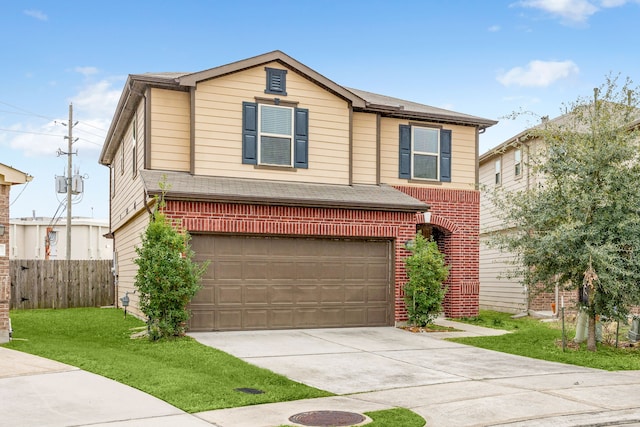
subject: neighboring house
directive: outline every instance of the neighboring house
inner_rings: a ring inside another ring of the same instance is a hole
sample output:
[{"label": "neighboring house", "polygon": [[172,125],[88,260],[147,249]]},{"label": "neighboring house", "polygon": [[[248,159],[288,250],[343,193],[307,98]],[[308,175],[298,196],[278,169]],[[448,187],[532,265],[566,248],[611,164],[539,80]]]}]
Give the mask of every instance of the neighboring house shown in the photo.
[{"label": "neighboring house", "polygon": [[[555,304],[556,310],[560,307],[560,297],[564,295],[567,302],[575,298],[574,292],[539,293],[525,288],[521,282],[520,277],[507,277],[509,271],[513,269],[514,254],[503,252],[489,244],[494,233],[505,233],[509,232],[495,211],[490,195],[493,190],[508,191],[525,191],[541,183],[543,178],[535,175],[529,164],[530,155],[542,145],[541,141],[530,137],[530,128],[479,156],[479,178],[481,191],[480,250],[480,308],[512,313],[535,311],[552,311],[552,304]],[[550,121],[545,116],[539,126],[549,123],[559,124],[568,116],[564,115]]]},{"label": "neighboring house", "polygon": [[[160,195],[165,181],[165,214],[180,221],[193,237],[191,243],[198,261],[211,260],[198,294],[191,303],[190,330],[261,329],[390,325],[407,320],[401,287],[407,280],[403,261],[409,254],[404,245],[420,230],[436,238],[451,268],[444,307],[448,316],[472,316],[478,313],[479,222],[478,159],[478,133],[497,122],[490,120],[340,86],[278,50],[201,72],[129,75],[99,159],[111,172],[110,224],[114,243],[119,297],[134,290],[136,248],[149,221],[154,196]],[[136,313],[137,294],[130,294],[132,311]]]},{"label": "neighboring house", "polygon": [[0,343],[8,342],[10,335],[9,304],[11,298],[11,292],[9,262],[9,247],[10,231],[9,222],[10,190],[12,185],[23,184],[31,181],[32,177],[18,170],[0,163]]},{"label": "neighboring house", "polygon": [[[9,222],[11,229],[10,250],[9,255],[10,259],[57,259],[62,260],[66,259],[66,244],[67,238],[66,221],[57,221],[51,218],[43,217],[29,217],[25,218],[12,218]],[[72,217],[71,224],[71,236],[72,242],[70,259],[80,260],[103,259],[113,259],[113,241],[105,236],[109,231],[109,223],[105,220],[81,217]]]}]

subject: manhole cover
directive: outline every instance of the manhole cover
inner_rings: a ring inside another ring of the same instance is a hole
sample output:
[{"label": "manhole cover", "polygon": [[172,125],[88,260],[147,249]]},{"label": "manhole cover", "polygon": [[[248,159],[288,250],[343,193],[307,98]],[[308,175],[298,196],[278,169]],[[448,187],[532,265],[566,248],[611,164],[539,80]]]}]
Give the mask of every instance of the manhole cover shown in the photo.
[{"label": "manhole cover", "polygon": [[357,413],[340,411],[310,411],[293,415],[289,419],[289,421],[307,426],[318,427],[327,427],[350,426],[363,422],[366,418],[362,415]]},{"label": "manhole cover", "polygon": [[265,392],[263,391],[258,389],[252,388],[237,388],[234,390],[241,392],[249,394],[262,394]]}]

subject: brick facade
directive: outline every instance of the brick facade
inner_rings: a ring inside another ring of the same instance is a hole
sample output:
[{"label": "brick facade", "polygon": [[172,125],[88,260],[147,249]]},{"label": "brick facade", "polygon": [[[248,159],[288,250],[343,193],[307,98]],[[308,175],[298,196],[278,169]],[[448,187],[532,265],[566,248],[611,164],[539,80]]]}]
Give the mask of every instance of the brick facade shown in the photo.
[{"label": "brick facade", "polygon": [[0,256],[0,343],[9,341],[9,308],[10,294],[9,257],[9,203],[10,185],[0,185],[0,224],[5,225],[5,231],[4,235],[0,236],[0,245],[4,245],[5,251],[5,256]]},{"label": "brick facade", "polygon": [[[165,213],[169,218],[180,219],[183,227],[192,233],[208,232],[213,233],[360,238],[386,238],[394,241],[395,318],[396,322],[407,321],[402,289],[407,278],[403,260],[410,254],[404,247],[405,242],[415,237],[417,217],[414,213],[325,208],[273,206],[203,202],[167,201]],[[479,258],[479,192],[468,191],[433,189],[418,189],[411,187],[398,187],[404,192],[431,205],[433,214],[432,223],[445,231],[443,246],[447,262],[452,266],[448,281],[449,291],[445,300],[445,314],[450,317],[475,316],[478,312],[479,282],[478,278]]]},{"label": "brick facade", "polygon": [[477,316],[479,309],[479,223],[480,196],[479,191],[396,186],[397,189],[430,205],[432,214],[431,219],[431,224],[443,232],[443,238],[439,244],[447,262],[450,266],[450,274],[446,283],[449,289],[444,302],[445,315],[449,317],[468,317]]}]

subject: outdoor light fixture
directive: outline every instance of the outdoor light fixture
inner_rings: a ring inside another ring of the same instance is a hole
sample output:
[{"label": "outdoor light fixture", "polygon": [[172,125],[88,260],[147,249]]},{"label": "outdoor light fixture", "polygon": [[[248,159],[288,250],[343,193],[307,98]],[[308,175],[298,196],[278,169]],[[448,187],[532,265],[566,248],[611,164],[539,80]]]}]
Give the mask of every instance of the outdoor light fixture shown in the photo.
[{"label": "outdoor light fixture", "polygon": [[4,224],[0,224],[0,236],[3,236],[5,233],[5,226]]}]

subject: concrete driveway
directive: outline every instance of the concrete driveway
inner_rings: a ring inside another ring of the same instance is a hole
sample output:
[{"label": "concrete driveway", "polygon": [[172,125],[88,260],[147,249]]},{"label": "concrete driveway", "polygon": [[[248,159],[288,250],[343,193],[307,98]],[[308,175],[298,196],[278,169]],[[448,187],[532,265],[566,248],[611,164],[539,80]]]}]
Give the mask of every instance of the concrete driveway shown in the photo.
[{"label": "concrete driveway", "polygon": [[[196,333],[190,335],[202,343],[222,350],[253,364],[284,375],[289,378],[340,395],[334,398],[282,403],[199,413],[198,417],[219,426],[254,427],[286,424],[287,417],[303,410],[350,410],[357,412],[396,407],[410,408],[425,418],[428,426],[474,426],[507,425],[521,426],[640,425],[640,371],[614,373],[509,355],[448,342],[439,338],[452,334],[413,333],[390,327],[369,328]],[[474,328],[466,334],[494,333],[481,328]]]}]

